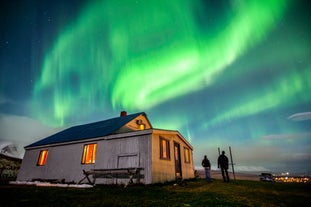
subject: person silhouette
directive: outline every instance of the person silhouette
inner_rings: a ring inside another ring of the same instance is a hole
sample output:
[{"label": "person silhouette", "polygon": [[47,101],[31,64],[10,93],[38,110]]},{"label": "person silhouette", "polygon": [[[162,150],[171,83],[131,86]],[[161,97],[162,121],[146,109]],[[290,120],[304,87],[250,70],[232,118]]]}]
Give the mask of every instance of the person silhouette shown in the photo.
[{"label": "person silhouette", "polygon": [[206,181],[210,182],[211,180],[210,171],[211,165],[209,160],[205,154],[203,161],[202,159],[202,165],[205,171],[205,175]]},{"label": "person silhouette", "polygon": [[222,174],[222,175],[224,182],[229,182],[230,178],[229,180],[228,170],[229,162],[227,156],[225,156],[225,151],[222,151],[222,153],[218,158],[218,169],[220,166]]}]

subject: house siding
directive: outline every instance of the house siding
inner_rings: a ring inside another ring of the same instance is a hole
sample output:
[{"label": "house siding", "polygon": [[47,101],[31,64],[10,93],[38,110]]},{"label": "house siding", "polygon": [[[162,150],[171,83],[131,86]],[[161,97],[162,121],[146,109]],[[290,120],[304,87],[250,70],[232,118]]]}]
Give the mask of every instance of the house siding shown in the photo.
[{"label": "house siding", "polygon": [[[180,138],[176,132],[173,131],[157,130],[153,133],[152,140],[152,183],[155,183],[171,181],[176,179],[175,169],[174,150],[174,142],[180,144],[180,155],[182,174],[182,178],[185,179],[194,178],[194,170],[192,154],[192,149]],[[160,158],[160,137],[164,138],[169,141],[170,149],[170,160]],[[185,163],[184,151],[184,147],[187,147],[190,151],[190,163]]]},{"label": "house siding", "polygon": [[[23,180],[30,181],[34,179],[56,179],[60,180],[65,179],[66,182],[76,182],[83,178],[83,174],[82,171],[83,169],[87,170],[94,167],[94,164],[85,165],[81,164],[82,153],[84,144],[89,144],[95,142],[86,142],[84,143],[67,145],[47,147],[28,150],[26,150],[23,162],[21,168],[20,172],[18,175],[17,180]],[[48,150],[49,153],[46,162],[45,166],[37,166],[37,161],[41,150]]]},{"label": "house siding", "polygon": [[[83,170],[98,169],[124,168],[129,167],[139,167],[144,168],[141,174],[144,174],[144,178],[140,179],[141,183],[147,184],[171,181],[176,179],[175,171],[174,150],[174,142],[180,144],[180,153],[182,172],[182,179],[194,178],[194,172],[192,152],[192,147],[180,135],[177,131],[173,131],[149,129],[147,130],[124,133],[89,139],[75,143],[75,142],[37,147],[33,147],[27,148],[17,178],[18,181],[30,181],[34,179],[50,179],[65,180],[65,182],[78,182],[84,177]],[[84,144],[97,144],[96,160],[94,164],[83,164],[81,163]],[[160,136],[170,141],[170,159],[166,160],[160,159]],[[101,178],[96,180],[96,184],[120,184],[127,183],[129,179]],[[38,158],[41,150],[47,150],[49,151],[45,166],[37,166]],[[184,146],[190,149],[190,162],[185,164],[184,151]]]},{"label": "house siding", "polygon": [[[98,152],[95,165],[94,167],[98,169],[101,168],[105,169],[118,168],[136,167],[140,167],[144,168],[141,174],[144,174],[144,178],[140,180],[142,183],[149,184],[151,183],[151,171],[150,164],[151,156],[150,158],[151,140],[151,134],[142,135],[123,139],[113,139],[107,140],[98,144]],[[123,184],[128,182],[128,179],[122,179],[110,178],[112,179],[106,178],[108,179],[98,179],[95,183],[102,184]]]},{"label": "house siding", "polygon": [[[105,137],[100,140],[95,140],[76,144],[52,146],[26,150],[25,154],[17,180],[24,181],[30,181],[34,179],[52,179],[65,180],[65,182],[79,182],[84,177],[83,170],[98,169],[120,168],[133,167],[141,167],[145,169],[141,172],[144,174],[144,178],[140,180],[142,183],[149,184],[151,183],[151,143],[151,133],[146,130],[147,134],[140,134],[135,136],[131,136],[123,138],[116,137],[110,138]],[[83,150],[84,144],[91,144],[96,142],[97,146],[96,160],[94,164],[81,164]],[[97,179],[96,184],[118,184],[127,183],[128,179]],[[45,166],[37,166],[37,161],[41,150],[48,150],[49,152]]]}]

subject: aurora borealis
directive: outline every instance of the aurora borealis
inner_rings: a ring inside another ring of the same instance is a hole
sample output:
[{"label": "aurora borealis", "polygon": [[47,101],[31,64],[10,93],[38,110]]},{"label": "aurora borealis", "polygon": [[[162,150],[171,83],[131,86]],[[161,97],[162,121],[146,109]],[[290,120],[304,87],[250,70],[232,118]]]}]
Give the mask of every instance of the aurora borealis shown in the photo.
[{"label": "aurora borealis", "polygon": [[[69,126],[101,120],[117,116],[122,109],[129,113],[146,112],[154,128],[179,130],[195,147],[194,158],[197,166],[205,153],[215,164],[217,155],[217,146],[227,150],[228,146],[232,146],[237,168],[276,171],[288,170],[304,172],[311,172],[311,149],[310,145],[311,133],[311,46],[311,18],[309,13],[310,3],[305,0],[294,1],[284,0],[245,1],[239,0],[210,0],[154,1],[114,0],[92,1],[82,0],[73,5],[68,1],[32,1],[32,4],[11,2],[6,2],[7,9],[1,17],[1,57],[0,124],[2,131],[0,139],[27,142],[31,142],[43,135]],[[43,129],[31,128],[33,136],[26,139],[10,131],[7,127],[15,119],[19,119],[18,123],[29,120]],[[22,33],[32,38],[23,38]]]}]

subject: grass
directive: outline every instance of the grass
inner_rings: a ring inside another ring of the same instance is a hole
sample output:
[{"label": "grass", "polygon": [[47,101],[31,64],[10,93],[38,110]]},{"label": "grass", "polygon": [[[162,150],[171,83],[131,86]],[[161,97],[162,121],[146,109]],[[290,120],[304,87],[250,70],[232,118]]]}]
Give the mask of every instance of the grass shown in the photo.
[{"label": "grass", "polygon": [[28,186],[6,185],[0,186],[1,206],[300,206],[310,206],[311,200],[311,184],[285,183],[273,183],[254,181],[246,181],[240,180],[229,183],[225,183],[220,180],[214,180],[210,183],[206,183],[202,178],[198,180],[188,180],[182,185],[177,185],[173,183],[150,185],[133,185],[126,188],[122,186],[97,186],[93,188],[84,189],[70,188],[44,187]]}]

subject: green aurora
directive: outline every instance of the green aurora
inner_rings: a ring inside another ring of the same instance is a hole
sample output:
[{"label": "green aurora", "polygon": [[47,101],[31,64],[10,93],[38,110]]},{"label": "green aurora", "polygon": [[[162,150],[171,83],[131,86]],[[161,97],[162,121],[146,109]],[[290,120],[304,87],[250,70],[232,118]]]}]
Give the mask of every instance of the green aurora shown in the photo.
[{"label": "green aurora", "polygon": [[[41,119],[48,123],[61,126],[77,112],[77,106],[83,105],[83,109],[79,111],[80,115],[85,115],[93,113],[95,107],[117,110],[124,109],[133,111],[138,110],[146,110],[165,102],[184,95],[207,88],[215,82],[229,67],[233,63],[266,37],[269,32],[280,19],[288,6],[287,1],[236,1],[226,11],[228,18],[218,18],[218,25],[211,27],[199,23],[198,18],[209,19],[209,14],[203,10],[200,1],[190,1],[184,0],[177,3],[173,1],[155,1],[141,2],[136,4],[131,1],[104,1],[91,4],[82,12],[77,20],[62,30],[52,47],[46,54],[42,68],[42,74],[36,83],[34,93],[35,109]],[[295,75],[291,75],[273,84],[277,91],[271,91],[267,86],[260,91],[262,98],[259,102],[253,98],[254,94],[248,94],[242,103],[238,101],[211,121],[212,123],[254,114],[279,104],[275,101],[288,101],[296,93],[302,90],[300,86],[305,76]],[[290,88],[290,96],[284,91],[287,83],[292,81],[296,83],[294,88]],[[48,101],[52,107],[47,110],[45,106]],[[52,117],[45,114],[53,114]]]}]

